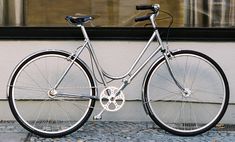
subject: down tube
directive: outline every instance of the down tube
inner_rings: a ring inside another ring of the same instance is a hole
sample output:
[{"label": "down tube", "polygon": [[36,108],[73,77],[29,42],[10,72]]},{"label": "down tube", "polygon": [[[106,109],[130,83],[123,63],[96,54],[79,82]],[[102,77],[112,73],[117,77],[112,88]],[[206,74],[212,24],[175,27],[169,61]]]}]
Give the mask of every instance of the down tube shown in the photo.
[{"label": "down tube", "polygon": [[[127,81],[123,83],[123,84],[120,88],[120,90],[122,90],[136,77],[145,66],[160,50],[162,47],[162,45],[159,45],[155,51],[150,55],[140,67],[133,73]],[[154,39],[155,38],[152,38],[150,39],[152,40],[149,40],[148,44],[146,46],[147,48],[150,44]]]}]

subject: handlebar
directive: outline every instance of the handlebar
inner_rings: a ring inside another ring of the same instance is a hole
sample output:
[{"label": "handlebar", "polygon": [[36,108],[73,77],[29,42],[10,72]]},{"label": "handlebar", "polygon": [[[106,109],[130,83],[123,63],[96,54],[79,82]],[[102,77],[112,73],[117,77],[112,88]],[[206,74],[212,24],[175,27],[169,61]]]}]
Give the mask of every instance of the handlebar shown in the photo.
[{"label": "handlebar", "polygon": [[154,12],[158,12],[160,8],[160,5],[159,4],[156,4],[152,5],[138,5],[136,6],[136,10],[152,10]]},{"label": "handlebar", "polygon": [[136,10],[152,10],[153,6],[151,5],[137,5],[136,8]]},{"label": "handlebar", "polygon": [[140,16],[142,17],[137,17],[135,18],[135,22],[138,22],[148,20],[150,19],[150,16]]},{"label": "handlebar", "polygon": [[[136,10],[150,10],[154,12],[151,14],[157,14],[160,8],[160,5],[159,4],[156,4],[152,5],[138,5],[136,6]],[[148,20],[150,19],[150,15],[145,16],[137,17],[135,19],[135,22],[143,21]]]}]

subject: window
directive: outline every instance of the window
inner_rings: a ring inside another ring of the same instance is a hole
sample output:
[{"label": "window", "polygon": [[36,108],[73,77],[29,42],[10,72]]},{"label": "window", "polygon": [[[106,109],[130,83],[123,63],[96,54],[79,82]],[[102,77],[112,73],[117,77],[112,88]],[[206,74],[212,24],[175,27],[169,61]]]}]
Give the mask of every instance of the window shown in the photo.
[{"label": "window", "polygon": [[[87,28],[91,38],[98,39],[102,38],[105,39],[147,39],[151,33],[151,28],[142,28],[148,23],[141,22],[135,23],[133,18],[140,16],[145,15],[147,11],[137,11],[134,5],[160,3],[161,9],[171,14],[174,18],[173,27],[170,34],[170,39],[195,40],[216,40],[223,39],[233,41],[235,40],[235,0],[126,0],[128,1],[122,0],[0,0],[0,38],[18,38],[28,39],[35,38],[45,39],[52,38],[68,38],[66,39],[81,37],[74,28],[70,28],[64,19],[68,15],[75,15],[79,16],[84,15],[89,15],[95,18],[89,26],[92,28]],[[170,20],[167,15],[161,12],[158,19],[165,19],[163,20],[158,20],[157,22],[161,30],[166,33]],[[167,36],[164,33],[163,38]]]},{"label": "window", "polygon": [[[41,27],[45,26],[49,27],[54,26],[68,26],[63,18],[67,15],[90,15],[95,17],[94,23],[96,26],[109,27],[141,27],[146,23],[135,23],[133,19],[138,16],[146,14],[146,12],[142,11],[135,11],[135,5],[142,4],[149,4],[158,3],[161,5],[161,9],[168,12],[172,14],[174,18],[174,22],[173,27],[230,27],[230,28],[235,26],[235,0],[161,0],[130,0],[126,1],[122,0],[68,0],[70,1],[62,0],[0,0],[0,11],[1,15],[0,22],[1,26],[32,26]],[[165,20],[163,21],[159,21],[159,25],[163,27],[168,25],[169,21]],[[160,13],[160,17],[165,17],[166,15]]]}]

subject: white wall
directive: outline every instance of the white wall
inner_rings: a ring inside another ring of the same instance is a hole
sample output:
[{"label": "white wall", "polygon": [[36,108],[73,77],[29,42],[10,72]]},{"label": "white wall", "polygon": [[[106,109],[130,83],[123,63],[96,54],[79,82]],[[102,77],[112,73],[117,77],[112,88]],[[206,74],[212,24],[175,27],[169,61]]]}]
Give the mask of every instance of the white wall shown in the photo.
[{"label": "white wall", "polygon": [[[0,77],[1,79],[0,84],[0,115],[0,120],[14,119],[10,111],[6,98],[6,88],[8,79],[12,71],[18,62],[28,55],[32,53],[40,50],[49,49],[60,49],[69,51],[73,51],[79,44],[80,46],[81,41],[0,41]],[[169,44],[171,49],[191,49],[203,52],[211,57],[222,67],[224,71],[227,76],[230,86],[230,102],[234,105],[230,105],[224,117],[223,122],[235,123],[235,97],[234,93],[235,89],[235,67],[235,42],[170,42]],[[124,73],[129,68],[133,61],[141,51],[146,42],[140,41],[94,41],[93,44],[94,47],[101,64],[108,73],[115,75],[120,75]],[[145,114],[143,109],[142,104],[135,100],[141,100],[141,91],[142,81],[144,76],[145,70],[140,76],[133,81],[133,85],[129,86],[124,92],[126,95],[127,100],[133,100],[126,103],[124,107],[119,112],[115,113],[105,113],[103,117],[105,121],[106,120],[130,120],[134,121],[145,120],[151,120]],[[121,82],[117,82],[113,84],[118,86]],[[86,61],[88,57],[84,55],[83,57]],[[99,107],[95,112],[97,113],[101,108]],[[129,113],[131,112],[139,112],[137,113]]]}]

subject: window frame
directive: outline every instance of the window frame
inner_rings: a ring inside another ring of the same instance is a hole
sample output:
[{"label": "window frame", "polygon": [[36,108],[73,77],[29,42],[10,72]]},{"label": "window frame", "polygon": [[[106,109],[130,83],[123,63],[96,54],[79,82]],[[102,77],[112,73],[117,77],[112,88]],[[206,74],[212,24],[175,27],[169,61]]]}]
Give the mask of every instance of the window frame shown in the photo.
[{"label": "window frame", "polygon": [[[0,27],[0,40],[83,40],[82,34],[80,28],[76,27]],[[235,28],[188,28],[182,27],[184,28],[171,28],[169,34],[168,41],[235,41]],[[93,40],[144,40],[148,39],[151,35],[153,29],[148,27],[91,27],[86,27],[89,37]],[[159,28],[163,40],[166,40],[168,28]]]}]

